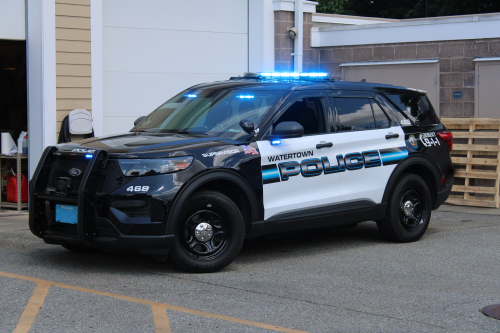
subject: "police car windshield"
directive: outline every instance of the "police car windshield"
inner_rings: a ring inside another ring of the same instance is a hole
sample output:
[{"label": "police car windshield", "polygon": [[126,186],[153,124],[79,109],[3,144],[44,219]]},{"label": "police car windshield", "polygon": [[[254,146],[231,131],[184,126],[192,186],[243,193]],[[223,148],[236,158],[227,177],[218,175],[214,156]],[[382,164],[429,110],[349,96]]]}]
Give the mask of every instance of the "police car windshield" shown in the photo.
[{"label": "police car windshield", "polygon": [[174,97],[162,105],[146,117],[141,123],[134,127],[132,131],[164,132],[169,133],[198,133],[235,140],[248,136],[246,132],[240,127],[239,122],[243,119],[251,120],[257,128],[263,116],[284,92],[280,91],[263,91],[216,89],[205,89],[201,90],[185,91]]}]

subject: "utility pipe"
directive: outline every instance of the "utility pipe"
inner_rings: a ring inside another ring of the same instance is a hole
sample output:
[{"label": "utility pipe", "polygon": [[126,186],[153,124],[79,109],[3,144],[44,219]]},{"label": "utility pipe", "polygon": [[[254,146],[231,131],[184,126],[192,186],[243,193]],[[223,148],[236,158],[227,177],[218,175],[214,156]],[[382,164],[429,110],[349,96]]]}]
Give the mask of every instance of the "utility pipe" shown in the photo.
[{"label": "utility pipe", "polygon": [[291,55],[294,56],[294,72],[298,73],[302,73],[303,51],[303,0],[295,0],[295,27],[298,31],[297,35],[294,40],[294,53]]}]

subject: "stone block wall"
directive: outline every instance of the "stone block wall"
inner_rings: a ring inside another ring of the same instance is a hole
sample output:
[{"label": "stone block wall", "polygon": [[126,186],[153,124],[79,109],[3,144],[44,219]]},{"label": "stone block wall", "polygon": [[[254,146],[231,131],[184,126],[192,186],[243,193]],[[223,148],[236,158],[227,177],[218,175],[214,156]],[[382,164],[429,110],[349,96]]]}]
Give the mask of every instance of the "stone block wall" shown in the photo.
[{"label": "stone block wall", "polygon": [[[275,71],[284,72],[294,72],[294,60],[292,54],[294,51],[294,39],[287,36],[287,31],[295,25],[294,19],[294,12],[284,11],[275,11]],[[320,50],[317,48],[311,48],[311,37],[312,17],[312,13],[304,13],[303,20],[303,72],[314,71],[318,71],[320,67]]]},{"label": "stone block wall", "polygon": [[[476,76],[474,58],[481,57],[491,57],[500,56],[500,39],[480,39],[470,40],[386,44],[334,47],[320,47],[320,70],[330,73],[335,79],[342,80],[342,70],[339,65],[343,63],[356,62],[438,59],[439,59],[440,112],[442,117],[474,117],[475,97],[475,80]],[[458,101],[452,98],[452,91],[462,91],[462,98]]]},{"label": "stone block wall", "polygon": [[[342,79],[341,63],[358,62],[439,59],[440,74],[438,81],[440,92],[440,117],[474,117],[475,99],[475,82],[476,76],[474,58],[481,57],[500,57],[500,39],[486,39],[430,42],[383,44],[311,48],[310,33],[312,25],[312,13],[304,13],[304,27],[303,72],[314,71],[328,72],[331,76],[338,80]],[[275,71],[294,71],[293,60],[294,44],[293,40],[287,36],[287,30],[294,26],[294,12],[275,11]],[[452,91],[462,91],[462,96],[461,100],[453,100]]]}]

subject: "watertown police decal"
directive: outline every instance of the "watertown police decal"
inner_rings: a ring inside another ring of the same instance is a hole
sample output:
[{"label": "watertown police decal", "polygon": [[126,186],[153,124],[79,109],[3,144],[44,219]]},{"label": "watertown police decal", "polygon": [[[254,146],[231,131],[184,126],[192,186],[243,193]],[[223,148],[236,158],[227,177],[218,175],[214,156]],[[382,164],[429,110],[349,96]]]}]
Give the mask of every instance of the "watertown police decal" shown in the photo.
[{"label": "watertown police decal", "polygon": [[[377,167],[396,164],[408,156],[408,149],[404,147],[358,152],[335,156],[335,160],[331,160],[327,157],[305,159],[299,162],[295,161],[285,162],[274,164],[263,165],[262,169],[263,185],[283,181],[288,181],[291,177],[299,175],[303,177],[311,177],[336,173],[341,172],[358,170],[364,168]],[[293,154],[287,154],[269,157],[269,160],[275,161],[277,156],[284,159]],[[308,151],[306,156],[312,156],[314,152]],[[300,152],[301,156],[305,156]]]},{"label": "watertown police decal", "polygon": [[300,152],[287,154],[283,154],[279,155],[271,156],[268,157],[269,162],[280,161],[298,158],[304,157],[313,156],[314,152],[315,151],[303,151],[305,152]]}]

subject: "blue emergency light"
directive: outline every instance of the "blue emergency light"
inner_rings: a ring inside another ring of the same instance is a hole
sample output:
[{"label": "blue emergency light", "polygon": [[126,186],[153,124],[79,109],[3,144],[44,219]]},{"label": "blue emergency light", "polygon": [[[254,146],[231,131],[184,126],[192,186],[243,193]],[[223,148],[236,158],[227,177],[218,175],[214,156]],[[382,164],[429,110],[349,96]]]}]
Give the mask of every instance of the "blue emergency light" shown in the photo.
[{"label": "blue emergency light", "polygon": [[279,139],[274,139],[272,140],[271,141],[271,145],[279,145],[281,144],[281,140]]},{"label": "blue emergency light", "polygon": [[198,96],[194,94],[186,94],[188,95],[184,95],[184,97],[192,98],[196,98]]},{"label": "blue emergency light", "polygon": [[86,154],[85,157],[87,158],[91,158],[94,156],[91,154]]},{"label": "blue emergency light", "polygon": [[259,73],[260,76],[268,78],[289,78],[293,79],[306,78],[324,78],[328,77],[328,73],[319,73],[321,72],[315,73],[316,72],[310,73],[298,73],[282,72],[284,73],[276,72],[262,72],[264,73]]},{"label": "blue emergency light", "polygon": [[254,95],[239,95],[235,97],[238,97],[236,98],[245,99],[253,99],[254,97]]}]

